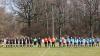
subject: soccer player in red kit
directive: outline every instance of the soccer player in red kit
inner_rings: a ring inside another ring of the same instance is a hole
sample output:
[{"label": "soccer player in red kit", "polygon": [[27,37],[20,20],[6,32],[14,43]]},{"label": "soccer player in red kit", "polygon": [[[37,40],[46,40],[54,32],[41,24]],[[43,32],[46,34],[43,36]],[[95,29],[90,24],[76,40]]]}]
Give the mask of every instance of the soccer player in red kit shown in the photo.
[{"label": "soccer player in red kit", "polygon": [[52,43],[52,47],[55,47],[55,41],[56,41],[55,37],[52,37],[51,39]]},{"label": "soccer player in red kit", "polygon": [[51,37],[49,35],[48,40],[48,47],[51,47]]},{"label": "soccer player in red kit", "polygon": [[46,36],[44,39],[45,47],[47,47],[48,40]]}]

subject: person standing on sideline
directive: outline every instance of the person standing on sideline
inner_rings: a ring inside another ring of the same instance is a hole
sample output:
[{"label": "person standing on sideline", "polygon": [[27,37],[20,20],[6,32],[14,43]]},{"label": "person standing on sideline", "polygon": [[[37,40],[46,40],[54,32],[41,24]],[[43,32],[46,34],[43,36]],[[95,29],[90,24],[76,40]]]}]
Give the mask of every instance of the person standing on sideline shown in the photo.
[{"label": "person standing on sideline", "polygon": [[92,43],[92,39],[90,37],[89,39],[89,47],[91,47]]},{"label": "person standing on sideline", "polygon": [[86,39],[87,45],[88,48],[89,46],[89,38]]},{"label": "person standing on sideline", "polygon": [[72,47],[74,47],[75,43],[75,38],[73,36],[71,40],[72,40]]},{"label": "person standing on sideline", "polygon": [[71,46],[70,45],[70,38],[68,36],[66,40],[67,47]]},{"label": "person standing on sideline", "polygon": [[52,47],[55,47],[55,41],[56,41],[55,37],[52,37],[51,39],[52,43]]},{"label": "person standing on sideline", "polygon": [[34,41],[34,45],[36,48],[37,42],[37,38],[35,36]]},{"label": "person standing on sideline", "polygon": [[7,39],[4,38],[3,43],[3,47],[6,47],[7,45]]},{"label": "person standing on sideline", "polygon": [[63,46],[62,45],[62,38],[60,36],[59,43],[59,47]]},{"label": "person standing on sideline", "polygon": [[37,39],[38,43],[38,47],[41,47],[41,38],[40,37]]},{"label": "person standing on sideline", "polygon": [[92,41],[92,47],[94,47],[94,44],[95,40],[93,36]]},{"label": "person standing on sideline", "polygon": [[46,47],[47,47],[48,40],[46,36],[44,39],[45,48]]},{"label": "person standing on sideline", "polygon": [[26,43],[25,42],[25,36],[23,39],[23,46],[24,48]]},{"label": "person standing on sideline", "polygon": [[83,41],[83,47],[85,47],[86,39],[84,37],[82,41]]},{"label": "person standing on sideline", "polygon": [[62,37],[62,42],[64,48],[66,44],[66,40],[65,37]]},{"label": "person standing on sideline", "polygon": [[29,42],[29,37],[26,38],[27,45],[26,43],[27,46],[28,48],[30,43]]},{"label": "person standing on sideline", "polygon": [[64,38],[63,48],[64,47],[66,47],[66,39]]},{"label": "person standing on sideline", "polygon": [[96,37],[95,39],[96,45],[97,46],[99,46],[100,38]]},{"label": "person standing on sideline", "polygon": [[18,36],[16,39],[16,47],[18,47]]},{"label": "person standing on sideline", "polygon": [[74,37],[74,47],[77,47],[77,37]]},{"label": "person standing on sideline", "polygon": [[76,46],[78,47],[79,40],[80,39],[76,38]]},{"label": "person standing on sideline", "polygon": [[51,47],[51,39],[49,35],[48,40],[48,47]]},{"label": "person standing on sideline", "polygon": [[8,47],[9,45],[9,39],[7,37],[4,41],[5,45],[5,47]]},{"label": "person standing on sideline", "polygon": [[32,43],[33,45],[32,38],[33,37],[29,38],[29,43],[30,41],[29,47],[32,47],[33,46]]}]

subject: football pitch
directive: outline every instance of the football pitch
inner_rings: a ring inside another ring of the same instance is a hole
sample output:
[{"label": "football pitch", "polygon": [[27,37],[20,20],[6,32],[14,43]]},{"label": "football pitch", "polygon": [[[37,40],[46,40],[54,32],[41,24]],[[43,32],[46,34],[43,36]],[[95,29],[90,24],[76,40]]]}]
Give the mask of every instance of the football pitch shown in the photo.
[{"label": "football pitch", "polygon": [[100,56],[100,47],[91,47],[90,48],[86,47],[88,48],[84,47],[86,48],[82,47],[80,48],[0,48],[0,56]]}]

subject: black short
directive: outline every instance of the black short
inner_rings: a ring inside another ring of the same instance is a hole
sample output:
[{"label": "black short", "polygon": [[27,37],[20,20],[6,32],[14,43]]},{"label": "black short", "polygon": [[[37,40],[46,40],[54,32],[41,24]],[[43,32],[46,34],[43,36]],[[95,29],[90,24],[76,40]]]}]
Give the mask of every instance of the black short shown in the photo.
[{"label": "black short", "polygon": [[70,43],[72,44],[72,40]]},{"label": "black short", "polygon": [[94,44],[94,42],[91,43]]},{"label": "black short", "polygon": [[18,41],[16,41],[16,44],[18,44]]},{"label": "black short", "polygon": [[87,42],[85,42],[85,45],[87,45]]},{"label": "black short", "polygon": [[74,42],[74,46],[75,45],[78,43]]},{"label": "black short", "polygon": [[30,45],[31,44],[34,42],[30,41]]},{"label": "black short", "polygon": [[80,43],[83,44],[83,42]]},{"label": "black short", "polygon": [[7,44],[9,44],[8,40],[6,43]]},{"label": "black short", "polygon": [[58,43],[61,45],[61,42]]},{"label": "black short", "polygon": [[22,42],[19,43],[22,44]]},{"label": "black short", "polygon": [[78,46],[80,43],[81,42],[78,42]]},{"label": "black short", "polygon": [[34,42],[34,45],[36,45],[36,42]]},{"label": "black short", "polygon": [[100,43],[98,41],[95,43]]},{"label": "black short", "polygon": [[39,45],[41,45],[41,42],[38,42]]},{"label": "black short", "polygon": [[50,44],[50,41],[47,42]]},{"label": "black short", "polygon": [[13,44],[12,40],[11,42],[10,40],[10,44]]},{"label": "black short", "polygon": [[88,43],[91,44],[91,42]]},{"label": "black short", "polygon": [[52,44],[55,44],[55,42],[52,42]]},{"label": "black short", "polygon": [[69,42],[66,43],[69,44]]},{"label": "black short", "polygon": [[24,41],[23,44],[26,44]]}]

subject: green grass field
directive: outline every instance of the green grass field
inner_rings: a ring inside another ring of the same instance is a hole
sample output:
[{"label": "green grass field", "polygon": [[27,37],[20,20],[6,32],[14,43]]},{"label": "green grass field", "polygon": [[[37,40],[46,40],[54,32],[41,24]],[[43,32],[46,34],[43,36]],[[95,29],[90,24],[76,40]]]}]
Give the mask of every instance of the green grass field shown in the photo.
[{"label": "green grass field", "polygon": [[89,48],[0,48],[0,56],[100,56],[100,47],[91,47]]}]

